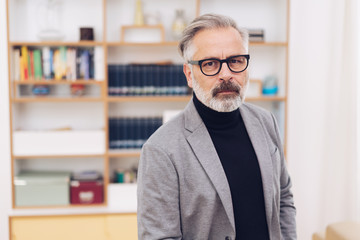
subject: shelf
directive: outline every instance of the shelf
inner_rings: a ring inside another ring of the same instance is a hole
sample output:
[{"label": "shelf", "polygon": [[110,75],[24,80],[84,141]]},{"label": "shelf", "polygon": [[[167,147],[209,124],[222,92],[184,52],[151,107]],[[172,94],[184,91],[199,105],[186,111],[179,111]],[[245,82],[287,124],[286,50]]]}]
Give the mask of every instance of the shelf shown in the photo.
[{"label": "shelf", "polygon": [[13,158],[19,160],[36,159],[45,158],[102,158],[105,156],[102,154],[90,154],[88,155],[14,155]]},{"label": "shelf", "polygon": [[112,97],[114,96],[108,97],[108,102],[130,102],[128,101],[136,102],[147,101],[156,102],[160,102],[164,101],[169,102],[185,102],[190,100],[191,99],[191,95],[186,95],[188,96],[124,96]]},{"label": "shelf", "polygon": [[[175,41],[166,41],[164,42],[159,42],[147,43],[143,43],[119,42],[110,42],[106,43],[107,46],[114,47],[119,46],[117,47],[126,46],[152,46],[150,47],[156,46],[160,46],[158,47],[165,46],[178,46],[179,42]],[[287,47],[289,43],[285,42],[249,42],[249,45],[252,46],[278,46]]]},{"label": "shelf", "polygon": [[18,103],[22,103],[41,102],[102,102],[103,100],[103,98],[99,98],[83,97],[67,97],[69,98],[61,97],[63,98],[57,97],[49,97],[43,96],[45,97],[30,97],[14,98],[13,97],[12,102]]},{"label": "shelf", "polygon": [[11,42],[8,44],[12,47],[19,46],[31,46],[36,47],[36,46],[40,47],[45,46],[68,46],[79,47],[83,47],[100,46],[104,44],[104,42],[94,41],[88,41],[70,42],[54,41],[34,42],[28,42],[24,41],[26,42]]},{"label": "shelf", "polygon": [[36,209],[59,208],[90,208],[104,207],[108,206],[104,203],[99,203],[101,204],[76,204],[62,205],[58,205],[40,206],[14,206],[14,209]]},{"label": "shelf", "polygon": [[245,102],[262,101],[286,101],[286,97],[274,96],[262,96],[258,97],[249,97],[245,98]]},{"label": "shelf", "polygon": [[17,81],[19,80],[14,81],[14,84],[17,85],[50,85],[71,84],[75,84],[94,85],[100,85],[104,83],[104,81],[100,81],[92,79],[86,80],[78,80],[74,81],[66,80],[58,80],[50,79],[48,80],[40,80],[42,81],[31,80]]},{"label": "shelf", "polygon": [[286,42],[249,42],[249,45],[250,47],[255,46],[272,46],[287,47],[288,45],[288,43]]},{"label": "shelf", "polygon": [[139,149],[123,150],[118,150],[110,149],[108,153],[108,156],[111,157],[140,157],[140,154],[141,150]]},{"label": "shelf", "polygon": [[167,41],[163,42],[157,42],[147,43],[143,43],[119,42],[110,42],[106,43],[107,46],[112,47],[130,46],[136,46],[134,47],[144,46],[148,46],[152,47],[159,46],[159,47],[166,46],[177,46],[178,44],[178,42],[174,41]]},{"label": "shelf", "polygon": [[[108,102],[124,102],[137,101],[135,102],[144,101],[148,101],[159,102],[163,101],[172,102],[185,102],[190,100],[192,96],[121,96],[117,97],[108,97]],[[286,101],[286,97],[274,96],[261,96],[257,97],[247,97],[245,101]]]}]

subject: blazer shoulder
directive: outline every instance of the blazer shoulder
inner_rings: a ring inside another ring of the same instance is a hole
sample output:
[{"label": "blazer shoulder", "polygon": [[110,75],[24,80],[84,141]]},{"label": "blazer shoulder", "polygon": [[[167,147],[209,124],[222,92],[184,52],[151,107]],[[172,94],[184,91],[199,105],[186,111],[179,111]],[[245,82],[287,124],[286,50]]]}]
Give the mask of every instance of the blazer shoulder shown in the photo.
[{"label": "blazer shoulder", "polygon": [[247,113],[252,115],[260,120],[269,121],[273,122],[273,114],[269,111],[265,109],[250,103],[244,103],[243,102],[242,107],[245,111]]},{"label": "blazer shoulder", "polygon": [[149,138],[146,142],[145,144],[148,145],[152,145],[160,147],[164,149],[175,141],[183,136],[184,126],[184,113],[183,111],[180,113],[172,119],[160,126]]}]

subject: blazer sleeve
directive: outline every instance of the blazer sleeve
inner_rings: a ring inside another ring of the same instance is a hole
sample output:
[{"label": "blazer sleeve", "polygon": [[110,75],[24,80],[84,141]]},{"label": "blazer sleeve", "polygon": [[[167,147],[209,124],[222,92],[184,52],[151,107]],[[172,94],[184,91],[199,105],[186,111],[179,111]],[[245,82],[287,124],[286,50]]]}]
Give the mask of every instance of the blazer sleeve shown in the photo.
[{"label": "blazer sleeve", "polygon": [[272,113],[273,122],[276,134],[277,144],[281,150],[280,153],[280,158],[281,163],[280,170],[280,224],[282,236],[284,240],[293,240],[297,239],[296,228],[296,209],[294,205],[293,195],[291,191],[292,183],[289,175],[287,169],[284,156],[279,130],[275,118]]},{"label": "blazer sleeve", "polygon": [[137,217],[138,225],[138,235],[139,239],[144,240],[169,239],[182,239],[180,222],[179,199],[179,190],[177,172],[171,160],[164,150],[157,146],[146,143],[143,147],[140,159],[138,171],[138,191],[137,189],[138,205]]}]

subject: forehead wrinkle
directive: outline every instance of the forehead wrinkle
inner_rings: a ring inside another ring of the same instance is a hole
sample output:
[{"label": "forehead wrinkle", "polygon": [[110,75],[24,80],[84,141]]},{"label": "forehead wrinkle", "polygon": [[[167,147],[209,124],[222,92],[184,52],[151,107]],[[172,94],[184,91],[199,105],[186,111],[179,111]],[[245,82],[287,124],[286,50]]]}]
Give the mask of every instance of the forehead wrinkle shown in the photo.
[{"label": "forehead wrinkle", "polygon": [[[192,44],[196,45],[197,49],[193,56],[197,60],[213,58],[220,59],[224,59],[236,55],[246,54],[246,49],[243,45],[242,39],[240,33],[236,32],[231,28],[220,28],[218,29],[209,29],[203,30],[197,33],[194,37]],[[228,37],[230,37],[229,41],[219,41],[218,34],[224,34]],[[230,49],[229,44],[235,46]],[[239,41],[239,45],[235,42]]]}]

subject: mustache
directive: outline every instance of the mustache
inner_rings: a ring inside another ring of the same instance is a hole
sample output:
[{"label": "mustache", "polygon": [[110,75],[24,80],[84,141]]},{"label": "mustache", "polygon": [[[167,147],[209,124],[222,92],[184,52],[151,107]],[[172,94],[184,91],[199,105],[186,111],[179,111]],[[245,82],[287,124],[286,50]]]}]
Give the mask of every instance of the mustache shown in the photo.
[{"label": "mustache", "polygon": [[232,91],[238,93],[240,93],[241,87],[240,85],[233,83],[235,82],[229,81],[224,81],[221,83],[212,90],[212,96],[215,97],[219,92],[226,91]]}]

